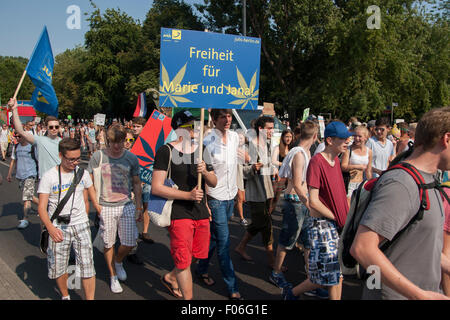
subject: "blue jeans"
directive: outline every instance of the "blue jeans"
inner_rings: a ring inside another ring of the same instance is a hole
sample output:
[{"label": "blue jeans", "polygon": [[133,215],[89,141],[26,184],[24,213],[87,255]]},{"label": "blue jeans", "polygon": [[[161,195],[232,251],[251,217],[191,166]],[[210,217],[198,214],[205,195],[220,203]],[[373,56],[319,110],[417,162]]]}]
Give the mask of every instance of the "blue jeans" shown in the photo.
[{"label": "blue jeans", "polygon": [[211,239],[209,249],[208,258],[200,260],[199,261],[197,269],[197,273],[202,274],[208,273],[209,262],[214,253],[214,250],[217,249],[219,264],[223,277],[228,289],[229,294],[238,292],[238,288],[234,270],[229,251],[229,246],[230,244],[228,222],[231,218],[234,207],[234,200],[218,201],[220,200],[212,199],[208,201],[208,205],[211,211],[212,217],[212,221],[210,225]]}]

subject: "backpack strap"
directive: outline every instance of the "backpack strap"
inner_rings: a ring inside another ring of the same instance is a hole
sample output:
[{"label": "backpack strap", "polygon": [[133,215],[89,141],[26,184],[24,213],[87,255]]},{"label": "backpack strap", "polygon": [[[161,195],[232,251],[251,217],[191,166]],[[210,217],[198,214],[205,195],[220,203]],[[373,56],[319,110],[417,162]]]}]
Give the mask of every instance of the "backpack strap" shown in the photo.
[{"label": "backpack strap", "polygon": [[430,209],[430,203],[428,193],[428,189],[432,189],[435,188],[439,189],[439,185],[437,181],[431,182],[433,183],[426,184],[422,176],[418,170],[414,166],[410,164],[405,162],[401,162],[389,168],[385,172],[395,169],[401,169],[409,173],[413,178],[417,184],[419,189],[420,202],[420,206],[418,211],[414,217],[409,221],[407,225],[396,234],[391,241],[387,241],[379,248],[383,252],[389,248],[406,230],[417,221],[423,220],[424,211]]}]

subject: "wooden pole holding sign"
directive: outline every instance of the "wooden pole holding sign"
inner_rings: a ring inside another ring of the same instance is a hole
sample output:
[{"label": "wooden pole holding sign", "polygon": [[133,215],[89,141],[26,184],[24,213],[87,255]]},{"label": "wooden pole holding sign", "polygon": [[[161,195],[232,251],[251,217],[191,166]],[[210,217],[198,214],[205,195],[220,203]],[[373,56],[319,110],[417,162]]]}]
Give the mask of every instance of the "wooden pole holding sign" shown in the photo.
[{"label": "wooden pole holding sign", "polygon": [[[199,147],[198,145],[199,151],[199,164],[203,159],[203,141],[204,121],[204,108],[201,108],[200,113],[200,123],[201,123],[200,127],[199,140]],[[198,175],[198,188],[200,191],[201,187],[202,176],[200,172]]]},{"label": "wooden pole holding sign", "polygon": [[17,96],[23,82],[27,72],[28,71],[24,70],[23,74],[19,82],[18,87],[17,87],[13,97],[13,99],[16,99]]}]

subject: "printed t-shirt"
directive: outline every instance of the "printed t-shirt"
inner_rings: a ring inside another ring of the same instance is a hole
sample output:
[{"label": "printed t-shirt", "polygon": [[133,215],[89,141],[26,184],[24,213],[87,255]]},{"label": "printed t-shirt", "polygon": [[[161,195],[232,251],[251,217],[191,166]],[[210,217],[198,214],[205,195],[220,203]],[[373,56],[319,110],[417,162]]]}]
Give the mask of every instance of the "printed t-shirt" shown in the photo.
[{"label": "printed t-shirt", "polygon": [[[67,225],[71,226],[87,222],[89,221],[84,200],[83,191],[92,186],[92,181],[90,176],[86,170],[85,170],[82,178],[80,182],[62,210],[59,216],[70,216],[70,223]],[[44,174],[39,184],[38,193],[49,194],[48,207],[48,213],[50,219],[58,206],[59,189],[59,181],[58,168],[54,167]],[[67,173],[61,172],[61,190],[60,201],[64,198],[74,179],[74,172]],[[57,223],[56,218],[53,223],[55,226]]]},{"label": "printed t-shirt", "polygon": [[131,202],[132,180],[132,176],[139,176],[139,165],[138,158],[132,153],[126,150],[125,150],[120,158],[113,158],[107,155],[105,151],[99,150],[93,154],[88,166],[88,170],[91,174],[93,172],[93,168],[97,168],[99,165],[101,154],[102,153],[101,173],[102,177],[101,182],[101,187],[99,200],[99,204],[103,206],[120,206]]}]

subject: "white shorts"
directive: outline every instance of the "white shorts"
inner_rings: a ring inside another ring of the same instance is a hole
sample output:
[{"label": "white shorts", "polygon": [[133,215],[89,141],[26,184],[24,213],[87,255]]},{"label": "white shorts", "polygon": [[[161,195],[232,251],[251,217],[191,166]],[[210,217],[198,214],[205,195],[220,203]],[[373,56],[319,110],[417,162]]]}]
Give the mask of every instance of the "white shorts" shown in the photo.
[{"label": "white shorts", "polygon": [[121,245],[132,247],[136,246],[136,241],[138,237],[138,231],[136,223],[135,214],[136,209],[134,203],[130,203],[123,206],[107,207],[103,205],[100,217],[100,230],[102,234],[105,248],[109,248],[113,247],[116,241],[116,235],[119,234]]},{"label": "white shorts", "polygon": [[76,264],[79,268],[81,278],[90,278],[96,275],[95,271],[93,257],[93,249],[89,224],[88,222],[70,226],[63,225],[57,227],[63,232],[64,240],[61,242],[55,243],[49,235],[49,243],[47,251],[48,273],[48,277],[51,279],[56,279],[67,273],[71,245],[73,244],[73,246],[76,258]]}]

